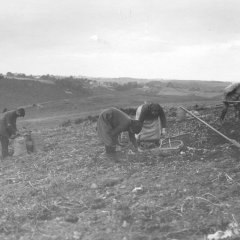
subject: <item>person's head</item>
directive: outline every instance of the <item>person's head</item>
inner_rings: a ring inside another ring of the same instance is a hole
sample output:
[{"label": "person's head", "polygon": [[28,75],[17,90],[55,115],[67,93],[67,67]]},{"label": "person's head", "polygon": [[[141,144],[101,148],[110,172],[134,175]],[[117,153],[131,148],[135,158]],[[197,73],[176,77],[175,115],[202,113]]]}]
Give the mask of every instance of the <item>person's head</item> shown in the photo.
[{"label": "person's head", "polygon": [[132,133],[137,134],[141,131],[143,126],[142,122],[141,122],[137,120],[131,120],[131,122],[129,128]]},{"label": "person's head", "polygon": [[150,106],[150,110],[152,115],[156,117],[156,115],[157,117],[159,113],[161,108],[159,104],[155,103],[152,103]]},{"label": "person's head", "polygon": [[24,117],[25,116],[25,112],[24,108],[20,108],[16,110],[17,116],[20,117]]}]

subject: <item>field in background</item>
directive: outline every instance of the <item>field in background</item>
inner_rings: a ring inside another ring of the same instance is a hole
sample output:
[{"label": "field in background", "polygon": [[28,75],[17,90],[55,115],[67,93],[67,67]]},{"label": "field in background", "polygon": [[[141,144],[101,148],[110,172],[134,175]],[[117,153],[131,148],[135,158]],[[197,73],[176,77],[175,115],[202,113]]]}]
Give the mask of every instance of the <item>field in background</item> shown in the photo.
[{"label": "field in background", "polygon": [[[144,103],[142,96],[135,96],[130,93],[125,92],[120,94],[99,96],[93,97],[88,97],[81,99],[76,99],[62,100],[51,102],[45,104],[40,107],[31,107],[27,109],[27,113],[24,119],[19,119],[19,123],[29,127],[34,128],[44,126],[54,127],[69,119],[73,120],[79,118],[85,118],[89,116],[95,116],[99,114],[102,110],[108,107],[127,108],[132,107],[136,107]],[[221,104],[221,101],[205,99],[194,100],[190,101],[186,98],[175,96],[161,96],[159,97],[145,97],[145,101],[151,102],[151,101],[160,103],[164,108],[168,108],[173,107],[184,105],[185,106],[192,106],[197,104],[207,106]]]},{"label": "field in background", "polygon": [[[135,240],[207,240],[218,231],[227,235],[230,240],[240,238],[240,214],[239,195],[240,175],[239,150],[197,121],[193,119],[176,120],[177,106],[181,105],[192,108],[197,104],[203,109],[198,111],[205,121],[230,138],[240,142],[239,122],[234,118],[232,108],[228,113],[224,125],[219,125],[219,115],[222,109],[214,107],[221,102],[222,90],[227,83],[209,83],[208,87],[197,82],[192,87],[191,82],[151,83],[143,88],[136,88],[119,91],[103,86],[96,86],[86,93],[48,83],[28,81],[22,86],[19,82],[10,89],[14,94],[11,99],[7,94],[11,81],[4,83],[0,81],[0,87],[2,95],[0,106],[12,108],[27,105],[26,117],[18,120],[17,125],[38,132],[44,150],[36,153],[13,157],[9,157],[1,162],[0,167],[0,201],[0,239],[11,240]],[[181,151],[166,155],[155,155],[149,151],[138,153],[129,152],[131,145],[127,142],[115,158],[104,155],[104,147],[98,140],[95,120],[88,116],[97,116],[102,109],[112,106],[123,108],[136,107],[145,101],[159,102],[165,109],[168,121],[167,131],[169,136],[186,133],[174,139],[183,140],[184,146]],[[9,147],[13,150],[13,142]]]},{"label": "field in background", "polygon": [[[146,101],[152,101],[157,102],[164,106],[172,106],[202,103],[209,104],[221,103],[222,91],[229,83],[224,82],[188,81],[167,80],[155,81],[129,82],[132,81],[137,81],[137,79],[109,79],[96,79],[100,81],[98,82],[94,79],[75,79],[71,78],[57,79],[48,75],[46,79],[13,77],[0,79],[0,110],[5,108],[12,109],[22,106],[26,107],[26,119],[29,124],[31,119],[33,124],[36,122],[45,124],[48,119],[52,127],[55,121],[56,124],[68,118],[85,116],[89,114],[97,114],[103,109],[111,106],[120,107],[135,107]],[[116,82],[122,80],[123,82]]]}]

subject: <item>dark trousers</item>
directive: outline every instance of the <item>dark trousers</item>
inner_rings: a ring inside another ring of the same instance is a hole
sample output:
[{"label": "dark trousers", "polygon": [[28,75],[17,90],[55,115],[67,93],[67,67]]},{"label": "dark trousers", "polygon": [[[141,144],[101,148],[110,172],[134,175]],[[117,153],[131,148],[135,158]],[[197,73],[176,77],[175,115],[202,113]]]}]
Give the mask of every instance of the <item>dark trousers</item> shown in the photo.
[{"label": "dark trousers", "polygon": [[8,137],[2,136],[0,136],[1,145],[2,149],[2,158],[4,158],[8,156],[9,155],[8,148],[9,144],[9,140]]}]

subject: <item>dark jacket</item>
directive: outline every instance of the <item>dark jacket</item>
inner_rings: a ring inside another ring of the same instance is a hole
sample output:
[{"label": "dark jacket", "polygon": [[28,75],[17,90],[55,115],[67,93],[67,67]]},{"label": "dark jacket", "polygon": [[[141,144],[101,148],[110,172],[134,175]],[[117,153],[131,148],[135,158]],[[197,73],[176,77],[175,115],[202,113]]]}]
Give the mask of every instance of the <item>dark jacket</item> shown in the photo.
[{"label": "dark jacket", "polygon": [[[105,113],[110,125],[111,125],[112,129],[116,131],[116,135],[124,131],[128,130],[128,128],[131,122],[131,119],[127,114],[120,110],[112,107],[105,112],[103,112],[103,114]],[[119,130],[116,130],[117,129]]]},{"label": "dark jacket", "polygon": [[104,110],[100,115],[98,120],[97,127],[99,137],[103,140],[104,144],[108,146],[116,145],[118,142],[118,136],[121,132],[128,131],[129,136],[130,140],[136,148],[136,145],[137,147],[136,140],[134,135],[135,134],[131,132],[129,128],[131,124],[132,119],[125,113],[122,111],[118,109],[111,107],[111,108]]},{"label": "dark jacket", "polygon": [[146,120],[153,120],[159,117],[160,119],[162,128],[166,128],[166,117],[162,107],[158,104],[158,115],[156,117],[152,115],[151,109],[152,105],[152,103],[146,103],[148,104],[144,104],[141,111],[139,118],[139,121],[144,122]]},{"label": "dark jacket", "polygon": [[3,136],[10,138],[12,135],[16,134],[17,129],[16,124],[16,120],[18,116],[17,115],[16,110],[12,110],[14,111],[9,111],[4,113],[2,118],[0,120],[0,135]]}]

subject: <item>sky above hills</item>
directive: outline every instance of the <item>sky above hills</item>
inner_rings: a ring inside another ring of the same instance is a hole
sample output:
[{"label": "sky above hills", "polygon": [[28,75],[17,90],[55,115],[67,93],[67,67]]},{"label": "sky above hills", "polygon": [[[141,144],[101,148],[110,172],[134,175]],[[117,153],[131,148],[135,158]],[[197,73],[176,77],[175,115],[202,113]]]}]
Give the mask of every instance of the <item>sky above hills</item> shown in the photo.
[{"label": "sky above hills", "polygon": [[5,73],[9,71],[28,74],[82,75],[96,77],[120,77],[185,79],[235,81],[240,81],[240,0],[235,0],[12,0],[1,3],[0,14],[0,49],[1,59],[0,72]]}]

